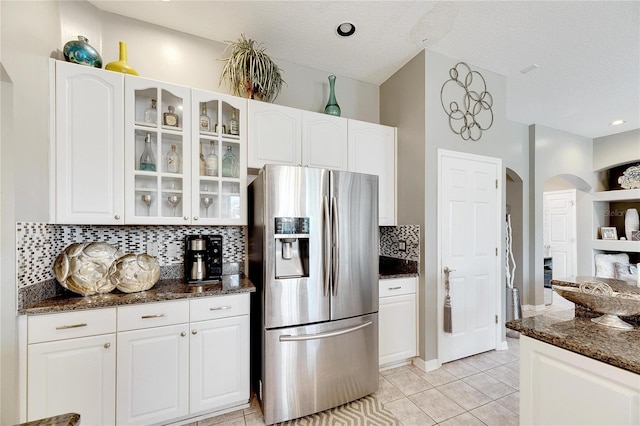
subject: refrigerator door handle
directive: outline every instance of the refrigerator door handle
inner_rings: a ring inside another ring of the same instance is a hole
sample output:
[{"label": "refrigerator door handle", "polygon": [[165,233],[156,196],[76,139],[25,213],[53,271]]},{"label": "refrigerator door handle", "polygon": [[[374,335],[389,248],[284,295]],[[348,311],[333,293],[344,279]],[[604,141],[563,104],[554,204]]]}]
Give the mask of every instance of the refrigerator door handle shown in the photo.
[{"label": "refrigerator door handle", "polygon": [[332,237],[333,244],[332,257],[332,276],[333,296],[337,296],[338,290],[339,268],[339,250],[340,252],[339,241],[340,235],[337,206],[337,201],[335,197],[332,197],[331,202],[331,207],[332,229],[333,234]]},{"label": "refrigerator door handle", "polygon": [[323,258],[324,278],[323,282],[324,290],[324,297],[329,296],[330,279],[331,269],[331,236],[330,215],[328,197],[324,195],[323,200],[323,217],[322,221],[323,231]]},{"label": "refrigerator door handle", "polygon": [[353,332],[369,326],[372,324],[372,321],[368,321],[358,326],[333,331],[324,333],[293,336],[289,335],[283,335],[279,336],[279,342],[302,341],[316,340],[320,339],[329,338]]}]

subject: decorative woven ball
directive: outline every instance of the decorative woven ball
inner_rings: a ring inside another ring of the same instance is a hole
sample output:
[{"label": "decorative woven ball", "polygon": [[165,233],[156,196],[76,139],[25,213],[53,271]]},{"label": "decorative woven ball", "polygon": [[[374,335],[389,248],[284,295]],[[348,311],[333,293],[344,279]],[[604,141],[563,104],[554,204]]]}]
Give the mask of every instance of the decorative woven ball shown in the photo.
[{"label": "decorative woven ball", "polygon": [[148,290],[156,284],[160,277],[160,267],[158,262],[154,257],[147,254],[127,254],[114,261],[109,270],[109,279],[114,286],[119,290],[125,293],[130,293],[144,291]]},{"label": "decorative woven ball", "polygon": [[117,248],[107,243],[95,242],[84,243],[74,243],[65,248],[57,257],[54,263],[54,274],[60,285],[75,293],[86,296],[111,292],[115,287],[108,278],[108,269],[114,261],[123,255]]}]

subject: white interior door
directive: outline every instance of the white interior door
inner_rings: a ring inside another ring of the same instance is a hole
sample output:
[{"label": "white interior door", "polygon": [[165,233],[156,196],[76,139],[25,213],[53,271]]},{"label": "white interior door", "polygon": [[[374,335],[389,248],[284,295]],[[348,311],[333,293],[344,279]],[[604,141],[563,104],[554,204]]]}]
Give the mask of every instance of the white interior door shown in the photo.
[{"label": "white interior door", "polygon": [[577,271],[576,258],[577,254],[576,239],[576,217],[575,213],[576,195],[575,189],[569,190],[543,192],[543,214],[544,244],[548,249],[552,258],[553,265],[552,274],[552,278],[564,278],[577,275]]},{"label": "white interior door", "polygon": [[[439,150],[438,221],[439,270],[438,301],[438,356],[441,363],[447,362],[496,348],[498,340],[498,319],[501,314],[498,302],[501,298],[500,258],[497,253],[502,253],[501,224],[502,207],[500,203],[502,167],[500,159],[449,151]],[[450,285],[452,332],[444,332],[445,275],[442,271],[446,267],[454,271],[449,273]]]}]

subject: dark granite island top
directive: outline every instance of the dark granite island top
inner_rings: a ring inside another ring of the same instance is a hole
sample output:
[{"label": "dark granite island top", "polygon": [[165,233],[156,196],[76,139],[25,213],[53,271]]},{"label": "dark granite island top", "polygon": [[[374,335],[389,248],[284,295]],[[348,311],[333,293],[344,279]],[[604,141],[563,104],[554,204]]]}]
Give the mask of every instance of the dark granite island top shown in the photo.
[{"label": "dark granite island top", "polygon": [[[574,309],[539,315],[507,322],[506,327],[517,331],[526,336],[635,373],[640,375],[640,326],[635,322],[633,330],[622,330],[597,324],[589,320],[599,314],[578,306]],[[575,285],[585,281],[599,280],[615,284],[613,280],[591,277],[578,277],[567,280],[553,280],[551,284],[564,285]]]},{"label": "dark granite island top", "polygon": [[80,415],[75,413],[68,413],[60,415],[46,418],[19,424],[15,426],[73,426],[80,425]]},{"label": "dark granite island top", "polygon": [[256,288],[249,279],[241,275],[223,275],[220,281],[216,283],[199,285],[192,284],[188,285],[183,279],[173,279],[161,280],[149,290],[135,293],[123,293],[117,290],[107,294],[88,296],[82,296],[68,292],[64,295],[43,300],[34,305],[25,307],[19,310],[18,314],[26,314],[30,315],[56,313],[80,310],[110,307],[143,303],[156,302],[233,294],[255,292]]}]

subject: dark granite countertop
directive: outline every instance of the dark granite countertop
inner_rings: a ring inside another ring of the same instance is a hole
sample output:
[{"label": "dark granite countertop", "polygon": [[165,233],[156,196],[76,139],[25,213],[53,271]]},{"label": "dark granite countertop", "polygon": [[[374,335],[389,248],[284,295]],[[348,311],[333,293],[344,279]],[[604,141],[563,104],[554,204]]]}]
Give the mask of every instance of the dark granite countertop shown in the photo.
[{"label": "dark granite countertop", "polygon": [[386,256],[379,256],[379,278],[382,279],[401,278],[406,277],[419,277],[418,262],[409,260],[394,258]]},{"label": "dark granite countertop", "polygon": [[31,315],[110,307],[125,305],[203,297],[252,292],[256,290],[250,280],[242,275],[223,275],[220,281],[216,283],[199,285],[187,285],[183,279],[171,279],[161,280],[150,290],[134,293],[123,293],[117,290],[106,294],[90,296],[82,296],[71,293],[43,300],[34,305],[25,307],[19,310],[17,314],[26,314]]},{"label": "dark granite countertop", "polygon": [[80,424],[80,415],[75,413],[67,413],[64,414],[23,423],[15,426],[75,426]]},{"label": "dark granite countertop", "polygon": [[[589,320],[598,314],[578,306],[574,309],[554,312],[506,322],[506,327],[517,331],[526,336],[635,373],[640,375],[640,325],[636,324],[632,330],[625,330],[604,326],[595,323]],[[609,280],[592,277],[576,277],[562,280],[553,280],[551,284],[562,285],[576,285],[586,280],[600,280],[610,283],[617,280]]]}]

